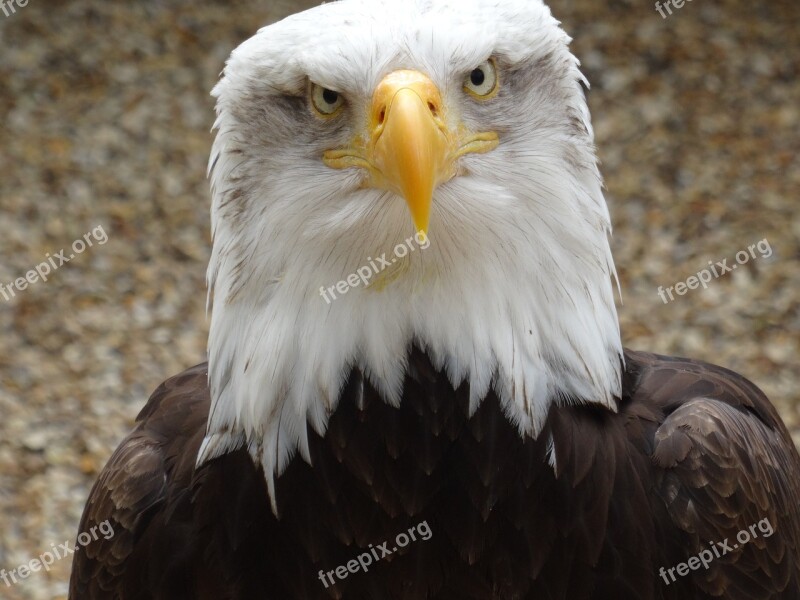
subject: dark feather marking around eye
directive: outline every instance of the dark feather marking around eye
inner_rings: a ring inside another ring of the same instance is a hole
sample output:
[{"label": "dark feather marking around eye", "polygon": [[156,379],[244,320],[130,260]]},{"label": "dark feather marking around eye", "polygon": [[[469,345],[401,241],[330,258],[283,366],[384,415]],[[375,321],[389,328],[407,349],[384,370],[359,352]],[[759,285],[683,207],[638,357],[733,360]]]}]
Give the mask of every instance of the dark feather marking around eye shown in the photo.
[{"label": "dark feather marking around eye", "polygon": [[507,86],[511,94],[526,89],[536,87],[551,86],[556,74],[562,72],[564,68],[558,65],[553,51],[531,62],[528,62],[523,65],[517,66],[510,70],[504,80],[508,82]]},{"label": "dark feather marking around eye", "polygon": [[346,142],[349,129],[353,123],[348,119],[335,119],[322,123],[309,105],[310,101],[306,95],[273,95],[261,93],[251,93],[242,97],[232,111],[240,125],[237,129],[237,147],[244,150],[247,175],[256,178],[256,173],[249,170],[257,169],[266,154],[274,153],[279,148],[284,151],[291,149],[295,156],[319,160],[324,150]]}]

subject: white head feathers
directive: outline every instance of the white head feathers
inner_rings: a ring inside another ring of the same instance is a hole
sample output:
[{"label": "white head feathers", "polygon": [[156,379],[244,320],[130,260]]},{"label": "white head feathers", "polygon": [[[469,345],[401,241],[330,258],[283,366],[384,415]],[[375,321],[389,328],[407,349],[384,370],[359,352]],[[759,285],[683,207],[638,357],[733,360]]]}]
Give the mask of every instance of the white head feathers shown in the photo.
[{"label": "white head feathers", "polygon": [[[620,390],[621,346],[613,295],[614,266],[608,243],[610,224],[594,153],[593,136],[576,59],[568,52],[568,37],[539,0],[342,0],[315,8],[265,28],[234,51],[217,86],[217,134],[211,157],[213,253],[207,274],[213,299],[209,352],[212,410],[198,464],[243,445],[263,465],[270,486],[297,450],[307,459],[307,424],[323,433],[351,368],[359,367],[390,404],[400,402],[407,352],[415,342],[456,385],[467,380],[474,408],[493,386],[521,435],[536,436],[553,402],[592,402],[613,409]],[[363,187],[359,168],[331,169],[322,162],[322,153],[351,139],[363,124],[373,91],[384,76],[398,69],[415,69],[427,75],[440,89],[449,117],[468,127],[497,132],[501,143],[493,152],[462,156],[458,175],[435,190],[429,230],[430,246],[398,261],[382,286],[356,287],[328,304],[319,290],[334,284],[415,234],[404,199],[391,193]],[[490,102],[478,103],[463,91],[464,76],[489,57],[496,58],[501,90]],[[348,113],[335,120],[322,120],[309,109],[308,80],[342,94]]]}]

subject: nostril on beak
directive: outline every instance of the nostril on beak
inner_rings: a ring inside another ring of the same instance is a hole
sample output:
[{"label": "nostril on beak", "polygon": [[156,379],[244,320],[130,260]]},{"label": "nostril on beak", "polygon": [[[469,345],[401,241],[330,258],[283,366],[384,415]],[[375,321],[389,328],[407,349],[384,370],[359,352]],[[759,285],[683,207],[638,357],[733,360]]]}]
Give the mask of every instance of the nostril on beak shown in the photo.
[{"label": "nostril on beak", "polygon": [[[376,121],[377,125],[382,125],[385,123],[387,110],[387,107],[384,103],[377,112],[377,116]],[[439,116],[439,108],[438,103],[434,100],[428,100],[426,103],[431,115],[435,118]]]}]

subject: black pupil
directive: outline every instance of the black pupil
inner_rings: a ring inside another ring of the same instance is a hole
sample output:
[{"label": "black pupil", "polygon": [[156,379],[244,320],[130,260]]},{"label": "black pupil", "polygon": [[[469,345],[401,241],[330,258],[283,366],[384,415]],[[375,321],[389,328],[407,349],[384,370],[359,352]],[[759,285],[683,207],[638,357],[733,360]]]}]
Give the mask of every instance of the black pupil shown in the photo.
[{"label": "black pupil", "polygon": [[470,78],[471,82],[474,86],[481,86],[485,81],[486,76],[482,69],[479,68],[472,71]]},{"label": "black pupil", "polygon": [[326,103],[332,105],[336,103],[339,99],[339,95],[337,92],[327,89],[323,90],[323,98]]}]

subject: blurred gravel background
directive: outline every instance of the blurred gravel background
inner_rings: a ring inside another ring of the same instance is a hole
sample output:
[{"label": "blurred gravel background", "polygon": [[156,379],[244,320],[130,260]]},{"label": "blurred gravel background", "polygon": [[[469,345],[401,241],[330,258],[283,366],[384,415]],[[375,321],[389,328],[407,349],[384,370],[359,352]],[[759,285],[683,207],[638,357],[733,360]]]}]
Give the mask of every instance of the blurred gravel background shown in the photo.
[{"label": "blurred gravel background", "polygon": [[[313,2],[147,0],[139,3],[31,0],[0,21],[0,283],[7,284],[100,225],[108,236],[41,281],[0,305],[0,568],[11,569],[74,537],[89,487],[152,390],[165,378],[205,359],[204,271],[209,254],[208,195],[205,171],[213,112],[209,92],[231,49],[265,23]],[[766,390],[800,442],[800,210],[800,3],[693,0],[664,20],[649,2],[554,0],[551,8],[575,40],[574,49],[593,85],[590,100],[615,228],[613,243],[625,301],[620,311],[625,342],[630,347],[702,358],[740,371]],[[665,305],[656,293],[717,261],[732,263],[737,252],[765,238],[774,252]],[[62,598],[67,590],[69,559],[10,588],[0,582],[1,598]]]}]

